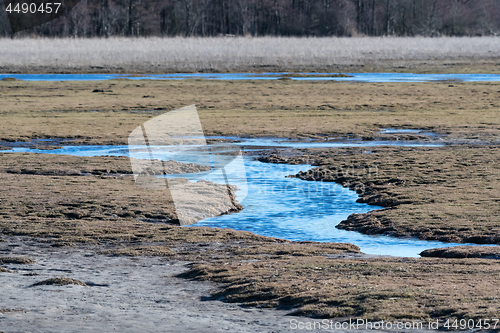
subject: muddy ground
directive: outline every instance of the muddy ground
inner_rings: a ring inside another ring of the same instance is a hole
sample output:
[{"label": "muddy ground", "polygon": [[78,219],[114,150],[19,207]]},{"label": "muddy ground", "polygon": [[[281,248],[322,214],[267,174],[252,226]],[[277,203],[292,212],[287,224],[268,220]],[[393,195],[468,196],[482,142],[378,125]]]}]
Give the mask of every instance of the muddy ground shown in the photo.
[{"label": "muddy ground", "polygon": [[[498,244],[498,205],[499,181],[498,156],[500,84],[492,83],[352,84],[348,83],[275,81],[271,82],[143,81],[116,80],[103,82],[36,82],[2,81],[0,87],[2,101],[0,135],[7,150],[17,140],[36,146],[35,138],[60,138],[72,140],[71,144],[124,144],[131,130],[155,115],[196,102],[206,135],[272,136],[320,139],[331,137],[424,141],[455,144],[445,148],[378,148],[287,151],[264,156],[268,162],[311,163],[320,168],[298,176],[306,180],[335,181],[359,191],[361,201],[384,205],[387,209],[353,217],[342,223],[344,227],[368,233],[389,233],[395,236],[416,236],[427,239]],[[174,262],[189,262],[191,266],[174,271],[180,274],[170,281],[203,280],[217,282],[214,289],[196,297],[211,297],[225,301],[261,308],[270,307],[298,315],[323,318],[353,317],[392,320],[467,318],[499,318],[495,291],[499,289],[500,265],[496,249],[436,250],[419,259],[365,257],[354,245],[339,244],[295,243],[237,231],[205,228],[183,228],[169,224],[174,218],[171,201],[161,194],[134,185],[128,159],[109,157],[90,158],[50,155],[6,154],[0,156],[0,175],[3,184],[0,205],[0,227],[6,256],[44,257],[57,266],[86,250],[95,260],[89,266],[125,257],[147,265],[160,257]],[[59,271],[25,280],[22,274],[12,275],[16,264],[3,263],[1,276],[9,287],[14,285],[27,294],[44,289],[26,289],[29,285],[58,275],[92,283],[94,273],[76,274]],[[41,305],[14,302],[1,307],[6,318],[25,318],[28,324]],[[427,129],[438,136],[379,134],[380,129],[386,127]],[[49,251],[30,256],[33,250],[25,244],[34,240]],[[88,309],[91,317],[103,314],[103,307]],[[347,169],[366,173],[352,172],[340,179],[335,172]],[[61,286],[56,295],[84,286]],[[135,270],[126,259],[122,273]],[[54,321],[62,317],[53,311]],[[16,254],[15,248],[27,249]]]}]

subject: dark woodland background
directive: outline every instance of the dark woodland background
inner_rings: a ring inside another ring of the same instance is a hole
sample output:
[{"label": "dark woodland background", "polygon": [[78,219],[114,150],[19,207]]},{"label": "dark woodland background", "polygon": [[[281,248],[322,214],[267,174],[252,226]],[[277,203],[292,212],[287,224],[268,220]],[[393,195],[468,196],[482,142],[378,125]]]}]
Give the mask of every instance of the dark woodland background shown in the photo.
[{"label": "dark woodland background", "polygon": [[[500,0],[287,0],[81,0],[76,7],[63,17],[29,30],[16,34],[20,36],[73,37],[146,36],[221,36],[234,35],[271,36],[354,36],[358,35],[375,36],[391,35],[398,36],[472,36],[495,35],[500,32]],[[0,16],[0,26],[5,26],[5,16]],[[7,29],[0,29],[0,34],[7,35]]]}]

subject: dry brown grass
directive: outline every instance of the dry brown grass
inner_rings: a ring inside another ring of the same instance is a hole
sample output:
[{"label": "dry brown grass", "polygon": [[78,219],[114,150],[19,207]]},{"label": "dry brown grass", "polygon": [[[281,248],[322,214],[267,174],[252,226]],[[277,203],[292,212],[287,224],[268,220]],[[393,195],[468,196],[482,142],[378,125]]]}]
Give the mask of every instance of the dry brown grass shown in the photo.
[{"label": "dry brown grass", "polygon": [[282,256],[307,257],[312,256],[319,256],[328,254],[359,253],[360,249],[355,245],[347,243],[326,243],[304,242],[285,242],[281,244],[269,243],[247,246],[233,250],[232,255],[239,258],[254,258],[262,256],[270,256],[273,258],[282,258]]},{"label": "dry brown grass", "polygon": [[498,37],[475,37],[407,38],[383,37],[339,38],[334,37],[324,38],[270,37],[248,38],[134,38],[78,39],[72,38],[42,39],[0,39],[0,48],[4,51],[0,54],[1,72],[112,73],[154,73],[177,72],[294,71],[361,72],[370,71],[381,72],[388,71],[411,72],[499,72],[498,64],[500,51]]},{"label": "dry brown grass", "polygon": [[327,259],[319,256],[291,257],[284,255],[270,258],[263,256],[255,256],[252,262],[239,261],[202,263],[192,268],[182,277],[216,281],[224,283],[224,288],[214,294],[214,298],[223,298],[227,301],[242,303],[249,306],[274,307],[292,310],[294,314],[323,318],[358,317],[376,320],[419,319],[476,318],[497,318],[499,314],[496,298],[491,291],[499,289],[500,265],[498,261],[474,259],[465,260],[419,259],[377,259],[363,260]]},{"label": "dry brown grass", "polygon": [[[131,163],[136,161],[127,157],[122,156],[91,158],[71,156],[59,157],[48,157],[42,154],[21,153],[16,154],[14,158],[10,158],[6,155],[2,162],[0,162],[0,172],[12,174],[40,175],[57,176],[82,176],[86,175],[107,176],[128,176],[132,175]],[[186,164],[171,160],[162,163],[163,168],[162,174],[177,174],[198,172],[210,170],[210,167],[206,166],[196,165],[192,163]]]},{"label": "dry brown grass", "polygon": [[[416,128],[430,129],[442,134],[446,134],[448,139],[477,139],[495,141],[500,135],[500,119],[497,115],[500,104],[500,83],[429,83],[385,83],[375,84],[353,83],[281,81],[265,82],[259,81],[247,82],[207,81],[113,81],[103,82],[0,82],[0,92],[2,99],[0,139],[11,141],[28,141],[34,138],[73,138],[72,144],[126,144],[128,136],[134,128],[158,114],[196,103],[204,130],[206,135],[223,135],[301,137],[322,138],[326,136],[335,137],[348,135],[370,138],[379,136],[378,131],[381,127]],[[91,93],[96,88],[113,92]],[[155,98],[142,98],[147,95]]]},{"label": "dry brown grass", "polygon": [[[109,175],[94,175],[95,171],[112,169],[128,171],[131,163],[120,157],[80,157],[56,155],[16,154],[4,154],[0,160],[0,177],[3,191],[0,192],[0,229],[2,234],[32,236],[50,241],[56,245],[71,245],[76,243],[137,242],[202,242],[206,240],[210,242],[243,240],[252,241],[262,241],[268,238],[249,233],[226,230],[213,231],[209,228],[180,228],[167,224],[176,216],[171,198],[167,198],[164,191],[145,188],[136,185],[131,176]],[[26,169],[35,170],[37,174],[27,173],[9,173],[16,169],[22,164]],[[70,175],[66,170],[82,170],[82,167],[88,176],[81,176]],[[54,176],[53,170],[58,170]]]},{"label": "dry brown grass", "polygon": [[141,188],[135,184],[132,177],[127,178],[94,176],[85,177],[79,176],[46,176],[0,173],[4,190],[1,195],[0,214],[4,217],[0,220],[5,234],[28,235],[42,237],[54,237],[58,238],[60,233],[71,235],[71,239],[84,242],[95,241],[92,236],[94,229],[104,229],[103,234],[110,233],[123,233],[121,220],[138,223],[136,219],[145,219],[149,218],[167,222],[175,218],[172,201],[167,199],[162,191]]},{"label": "dry brown grass", "polygon": [[0,173],[34,175],[61,176],[77,176],[86,174],[99,176],[104,174],[123,175],[128,175],[132,174],[130,158],[126,157],[101,157],[93,158],[70,156],[49,155],[25,153],[20,153],[13,155],[3,155],[0,164]]},{"label": "dry brown grass", "polygon": [[[122,230],[128,229],[122,225],[122,220],[129,227],[146,222],[178,224],[177,215],[169,192],[158,189],[145,188],[136,184],[130,173],[130,161],[120,157],[95,157],[85,158],[55,155],[18,154],[5,154],[0,161],[0,174],[3,190],[0,194],[0,224],[3,229],[3,233],[44,237],[56,237],[61,233],[71,235],[71,240],[60,240],[67,241],[94,242],[99,236],[92,230],[101,230],[105,239],[107,233],[133,237]],[[208,182],[200,182],[185,187],[185,191],[192,194],[193,200],[204,193],[222,192],[228,196],[226,186]],[[213,206],[212,196],[207,195],[208,199],[195,201],[199,204],[187,209],[192,209],[191,219],[200,219],[204,216],[213,216],[219,213]],[[241,210],[241,206],[235,202],[229,202],[228,198],[227,209]]]}]

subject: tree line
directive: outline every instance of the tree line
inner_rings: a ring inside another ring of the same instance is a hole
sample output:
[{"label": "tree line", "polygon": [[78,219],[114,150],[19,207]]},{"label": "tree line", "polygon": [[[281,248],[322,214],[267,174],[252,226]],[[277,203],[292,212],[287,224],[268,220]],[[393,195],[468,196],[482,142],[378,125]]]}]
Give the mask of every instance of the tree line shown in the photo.
[{"label": "tree line", "polygon": [[78,4],[65,15],[55,20],[20,33],[21,36],[78,37],[146,36],[270,36],[354,36],[358,35],[377,36],[471,36],[494,35],[500,32],[500,0],[80,0]]}]

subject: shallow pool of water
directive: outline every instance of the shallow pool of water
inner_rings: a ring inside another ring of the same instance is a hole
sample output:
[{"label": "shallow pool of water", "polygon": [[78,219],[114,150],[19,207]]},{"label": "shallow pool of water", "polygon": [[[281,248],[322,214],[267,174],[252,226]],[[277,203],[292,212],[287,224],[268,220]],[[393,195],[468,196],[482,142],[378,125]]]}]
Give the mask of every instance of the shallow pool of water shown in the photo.
[{"label": "shallow pool of water", "polygon": [[[390,146],[423,147],[421,146],[432,147],[441,147],[445,145],[441,143],[422,141],[388,140],[381,140],[365,141],[356,139],[313,141],[299,141],[287,139],[275,138],[246,138],[244,139],[236,137],[232,137],[229,139],[238,140],[242,140],[236,144],[249,148],[254,147],[299,148],[329,148],[352,147],[365,147]],[[208,139],[213,138],[223,138],[221,137],[207,137]]]},{"label": "shallow pool of water", "polygon": [[[194,79],[221,80],[276,80],[289,73],[188,73],[181,73],[177,74],[146,74],[138,76],[133,76],[125,74],[0,74],[0,80],[3,78],[14,78],[26,81],[86,81],[118,79],[143,80],[171,80]],[[313,80],[318,81],[370,82],[374,83],[381,82],[428,82],[447,81],[470,82],[487,82],[500,81],[500,74],[424,74],[402,73],[348,73],[349,77],[326,77],[317,75],[334,75],[339,73],[300,73],[301,77],[291,77],[292,80],[309,81]]]},{"label": "shallow pool of water", "polygon": [[426,130],[420,129],[407,129],[387,128],[382,128],[380,132],[378,133],[385,134],[415,134],[424,135],[429,137],[436,138],[442,136],[442,135],[437,134],[437,133]]}]

